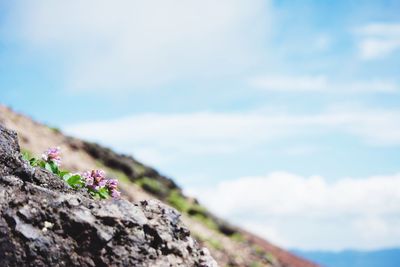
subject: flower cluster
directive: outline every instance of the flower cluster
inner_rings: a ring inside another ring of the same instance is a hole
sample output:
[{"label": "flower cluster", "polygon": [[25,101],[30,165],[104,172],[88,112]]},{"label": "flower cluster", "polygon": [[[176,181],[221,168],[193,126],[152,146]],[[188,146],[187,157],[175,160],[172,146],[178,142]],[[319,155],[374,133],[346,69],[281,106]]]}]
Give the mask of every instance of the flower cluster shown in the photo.
[{"label": "flower cluster", "polygon": [[116,179],[108,179],[107,182],[106,186],[110,192],[111,197],[115,198],[119,198],[121,194],[120,191],[117,190],[118,184],[118,180]]},{"label": "flower cluster", "polygon": [[105,199],[110,197],[115,198],[120,198],[120,191],[118,191],[118,180],[114,179],[107,179],[104,170],[95,170],[83,172],[82,174],[71,173],[68,171],[60,170],[61,163],[60,150],[59,146],[54,148],[50,148],[42,154],[41,159],[37,159],[29,157],[28,155],[24,155],[24,157],[31,165],[36,167],[38,166],[44,168],[49,171],[57,175],[61,178],[70,186],[75,189],[84,188],[94,197]]},{"label": "flower cluster", "polygon": [[42,154],[42,160],[46,162],[53,162],[59,167],[61,166],[61,162],[60,151],[61,151],[59,147],[53,147],[55,148],[50,148]]},{"label": "flower cluster", "polygon": [[110,195],[114,198],[118,198],[120,197],[120,193],[117,189],[118,185],[118,180],[114,179],[107,179],[105,176],[105,172],[102,170],[94,170],[90,171],[87,171],[83,173],[82,174],[83,181],[85,184],[85,186],[91,190],[96,191],[100,191],[105,189],[107,190],[109,195]]}]

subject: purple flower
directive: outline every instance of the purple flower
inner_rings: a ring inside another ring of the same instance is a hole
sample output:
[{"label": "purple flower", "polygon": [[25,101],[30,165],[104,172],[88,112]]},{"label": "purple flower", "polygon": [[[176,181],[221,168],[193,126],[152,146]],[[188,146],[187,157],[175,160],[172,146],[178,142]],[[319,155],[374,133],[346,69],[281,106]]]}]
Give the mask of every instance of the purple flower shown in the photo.
[{"label": "purple flower", "polygon": [[102,170],[92,170],[92,174],[91,172],[92,177],[96,179],[96,177],[99,181],[105,178],[105,172]]},{"label": "purple flower", "polygon": [[111,194],[112,198],[116,199],[119,198],[120,198],[120,193],[121,195],[120,191],[119,191],[115,189],[113,189],[112,191],[111,189]]},{"label": "purple flower", "polygon": [[114,198],[118,198],[120,197],[120,193],[117,189],[118,184],[118,180],[114,179],[108,179],[107,182],[106,187],[108,188],[110,195]]},{"label": "purple flower", "polygon": [[59,168],[61,165],[60,148],[58,147],[53,147],[55,148],[50,148],[42,154],[42,159],[47,162],[53,161]]},{"label": "purple flower", "polygon": [[118,180],[114,179],[109,179],[108,178],[107,183],[106,185],[109,190],[112,190],[117,188],[118,184]]},{"label": "purple flower", "polygon": [[102,179],[104,180],[100,180],[98,183],[98,186],[101,188],[105,187],[107,183],[107,180],[106,179]]},{"label": "purple flower", "polygon": [[83,173],[82,174],[83,179],[84,177],[85,185],[88,187],[94,190],[98,190],[106,186],[107,182],[107,181],[105,178],[105,172],[102,170],[94,170],[90,171],[87,171]]},{"label": "purple flower", "polygon": [[94,180],[92,176],[91,177],[91,172],[89,171],[87,171],[83,173],[82,173],[81,177],[82,176],[86,186],[91,187],[89,186],[93,186],[94,182]]},{"label": "purple flower", "polygon": [[115,198],[119,198],[121,193],[117,190],[118,184],[118,180],[114,179],[106,179],[104,170],[93,170],[91,171],[87,171],[83,173],[82,174],[83,179],[87,188],[97,191],[103,188],[106,188],[111,196],[111,197]]}]

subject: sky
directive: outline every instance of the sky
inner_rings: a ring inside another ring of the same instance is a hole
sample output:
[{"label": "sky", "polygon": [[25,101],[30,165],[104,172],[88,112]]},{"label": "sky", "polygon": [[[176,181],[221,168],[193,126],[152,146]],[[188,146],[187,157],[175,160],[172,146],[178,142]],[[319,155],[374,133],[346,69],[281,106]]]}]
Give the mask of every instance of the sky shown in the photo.
[{"label": "sky", "polygon": [[186,192],[199,198],[202,203],[221,216],[284,247],[309,250],[376,249],[400,246],[400,14],[400,1],[346,1],[188,0],[106,1],[102,0],[72,1],[0,1],[0,102],[49,125],[58,127],[68,134],[98,142],[121,152],[130,154],[176,180]]}]

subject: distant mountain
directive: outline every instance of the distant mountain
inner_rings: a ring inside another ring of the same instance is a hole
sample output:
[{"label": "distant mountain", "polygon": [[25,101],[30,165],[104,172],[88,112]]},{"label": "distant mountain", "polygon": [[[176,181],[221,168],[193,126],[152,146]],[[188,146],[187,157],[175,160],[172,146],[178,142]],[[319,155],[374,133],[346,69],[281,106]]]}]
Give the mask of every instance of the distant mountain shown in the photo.
[{"label": "distant mountain", "polygon": [[394,248],[392,249],[387,249],[372,251],[361,251],[347,250],[339,252],[306,251],[291,251],[300,256],[308,259],[321,265],[325,267],[400,267],[400,248]]}]

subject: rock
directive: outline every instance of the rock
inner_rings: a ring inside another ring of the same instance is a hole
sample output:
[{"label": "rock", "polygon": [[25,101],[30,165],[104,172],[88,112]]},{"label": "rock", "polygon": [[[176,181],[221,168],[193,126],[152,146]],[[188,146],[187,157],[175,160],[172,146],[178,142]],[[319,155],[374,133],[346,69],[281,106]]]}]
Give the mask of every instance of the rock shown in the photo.
[{"label": "rock", "polygon": [[206,249],[201,248],[191,236],[189,231],[183,224],[177,211],[156,200],[145,201],[138,203],[132,203],[125,200],[94,200],[85,192],[72,190],[58,177],[44,170],[31,167],[21,158],[16,133],[0,126],[0,266],[164,266],[218,266]]}]

